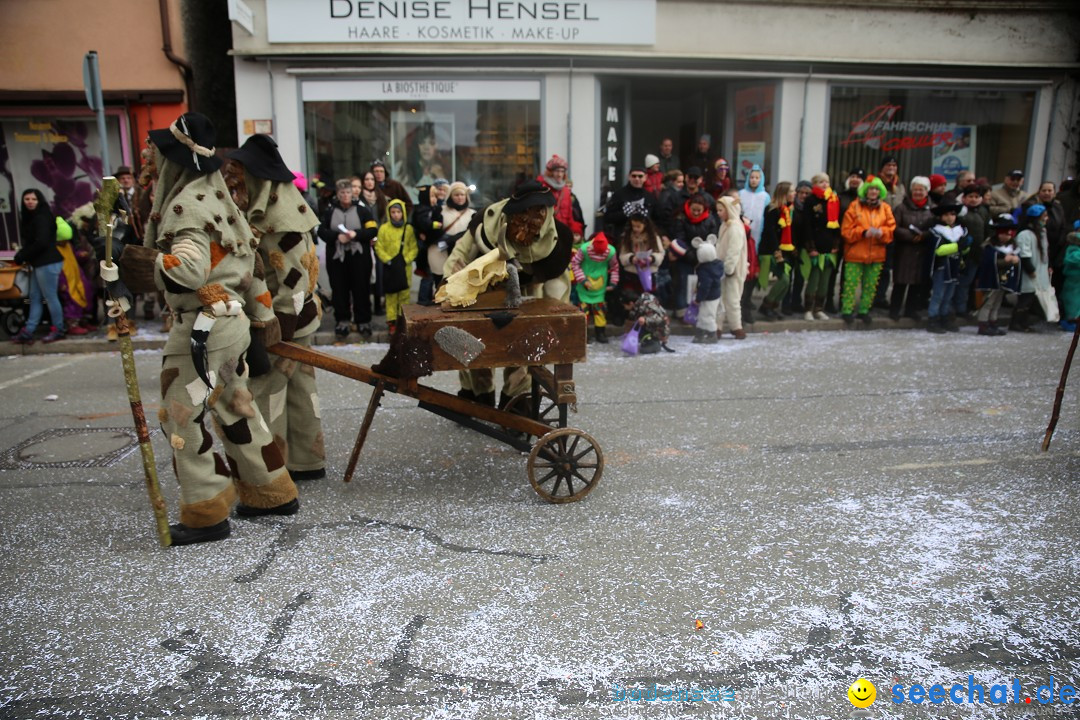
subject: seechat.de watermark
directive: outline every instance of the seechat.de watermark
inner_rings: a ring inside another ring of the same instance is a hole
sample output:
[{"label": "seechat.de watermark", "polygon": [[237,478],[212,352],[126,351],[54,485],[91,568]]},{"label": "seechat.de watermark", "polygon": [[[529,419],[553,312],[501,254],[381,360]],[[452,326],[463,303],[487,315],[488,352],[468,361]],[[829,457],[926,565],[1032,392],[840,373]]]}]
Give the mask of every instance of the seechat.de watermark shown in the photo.
[{"label": "seechat.de watermark", "polygon": [[976,682],[973,675],[969,675],[966,684],[953,684],[949,686],[935,684],[928,687],[916,683],[909,686],[898,684],[892,686],[890,701],[895,704],[918,704],[927,703],[938,705],[946,703],[957,704],[1028,704],[1037,703],[1043,705],[1058,703],[1070,706],[1076,702],[1078,693],[1074,686],[1067,684],[1058,684],[1052,675],[1047,684],[1038,685],[1033,692],[1025,692],[1020,679],[1014,678],[1010,683],[985,686]]},{"label": "seechat.de watermark", "polygon": [[[1058,683],[1052,675],[1048,683],[1039,685],[1031,692],[1026,692],[1020,680],[1015,678],[1008,683],[986,685],[976,682],[973,675],[969,675],[965,683],[923,685],[915,683],[909,685],[897,684],[891,686],[889,700],[894,704],[899,705],[908,703],[918,705],[926,703],[935,705],[950,704],[958,705],[975,704],[991,704],[995,705],[1016,704],[1029,705],[1035,703],[1042,705],[1054,704],[1071,705],[1077,702],[1078,691],[1073,685]],[[874,703],[877,698],[876,689],[872,683],[860,677],[848,688],[848,698],[855,707],[865,709]]]},{"label": "seechat.de watermark", "polygon": [[611,692],[611,700],[617,702],[735,702],[735,690],[727,687],[716,688],[676,687],[664,687],[653,684],[645,687],[635,686],[626,688],[614,682]]}]

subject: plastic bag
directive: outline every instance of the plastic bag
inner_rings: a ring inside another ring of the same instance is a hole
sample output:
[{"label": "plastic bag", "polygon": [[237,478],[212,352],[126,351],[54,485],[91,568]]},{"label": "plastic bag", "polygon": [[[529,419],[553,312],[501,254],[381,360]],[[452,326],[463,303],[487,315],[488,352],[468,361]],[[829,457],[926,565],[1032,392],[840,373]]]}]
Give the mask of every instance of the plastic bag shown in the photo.
[{"label": "plastic bag", "polygon": [[1060,314],[1054,287],[1049,288],[1036,290],[1036,296],[1045,313],[1048,322],[1055,323],[1060,321]]},{"label": "plastic bag", "polygon": [[653,281],[651,267],[643,267],[639,269],[638,276],[644,292],[653,292]]},{"label": "plastic bag", "polygon": [[698,316],[699,307],[697,302],[691,302],[686,309],[683,320],[685,324],[692,325],[696,325],[696,323]]},{"label": "plastic bag", "polygon": [[626,353],[632,355],[638,354],[639,346],[639,327],[635,325],[634,327],[625,334],[622,344],[622,350]]}]

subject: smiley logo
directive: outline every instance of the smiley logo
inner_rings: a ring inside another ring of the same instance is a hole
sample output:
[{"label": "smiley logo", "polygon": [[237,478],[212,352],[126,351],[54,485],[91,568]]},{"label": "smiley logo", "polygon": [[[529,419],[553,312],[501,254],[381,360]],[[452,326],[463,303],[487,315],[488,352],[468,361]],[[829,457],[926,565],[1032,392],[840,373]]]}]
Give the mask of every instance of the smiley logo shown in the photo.
[{"label": "smiley logo", "polygon": [[866,708],[873,704],[876,698],[876,688],[871,682],[862,678],[858,678],[848,689],[848,697],[850,702],[857,708]]}]

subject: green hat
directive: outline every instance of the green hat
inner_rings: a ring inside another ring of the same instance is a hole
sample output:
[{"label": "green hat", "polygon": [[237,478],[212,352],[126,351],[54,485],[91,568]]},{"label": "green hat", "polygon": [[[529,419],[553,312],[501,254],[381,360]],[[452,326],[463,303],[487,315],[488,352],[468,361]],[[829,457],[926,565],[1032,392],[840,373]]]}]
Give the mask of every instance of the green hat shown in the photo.
[{"label": "green hat", "polygon": [[861,199],[865,199],[867,191],[872,187],[878,188],[880,193],[880,197],[883,198],[888,194],[888,191],[882,180],[878,177],[872,176],[869,180],[863,183],[858,189],[858,197]]}]

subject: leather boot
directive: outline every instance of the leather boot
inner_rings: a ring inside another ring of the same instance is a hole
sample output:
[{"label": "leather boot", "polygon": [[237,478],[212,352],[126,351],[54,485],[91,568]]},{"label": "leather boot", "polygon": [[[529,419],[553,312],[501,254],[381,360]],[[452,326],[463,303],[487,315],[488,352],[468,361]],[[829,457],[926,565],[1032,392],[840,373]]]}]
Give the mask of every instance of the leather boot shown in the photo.
[{"label": "leather boot", "polygon": [[171,545],[177,546],[221,540],[229,537],[231,533],[230,521],[226,519],[219,523],[211,526],[199,528],[191,528],[181,523],[170,525]]},{"label": "leather boot", "polygon": [[776,303],[767,300],[763,300],[759,309],[759,313],[766,319],[771,321],[774,320],[779,319],[780,315],[776,312]]},{"label": "leather boot", "polygon": [[594,338],[597,343],[604,344],[608,344],[609,340],[606,334],[606,327],[594,327]]},{"label": "leather boot", "polygon": [[236,506],[237,516],[252,517],[271,515],[277,515],[284,516],[296,514],[299,510],[299,504],[298,499],[294,498],[293,500],[280,505],[268,508],[262,508],[240,504]]},{"label": "leather boot", "polygon": [[495,396],[495,392],[493,391],[483,393],[477,393],[475,401],[478,403],[492,407],[496,407]]}]

